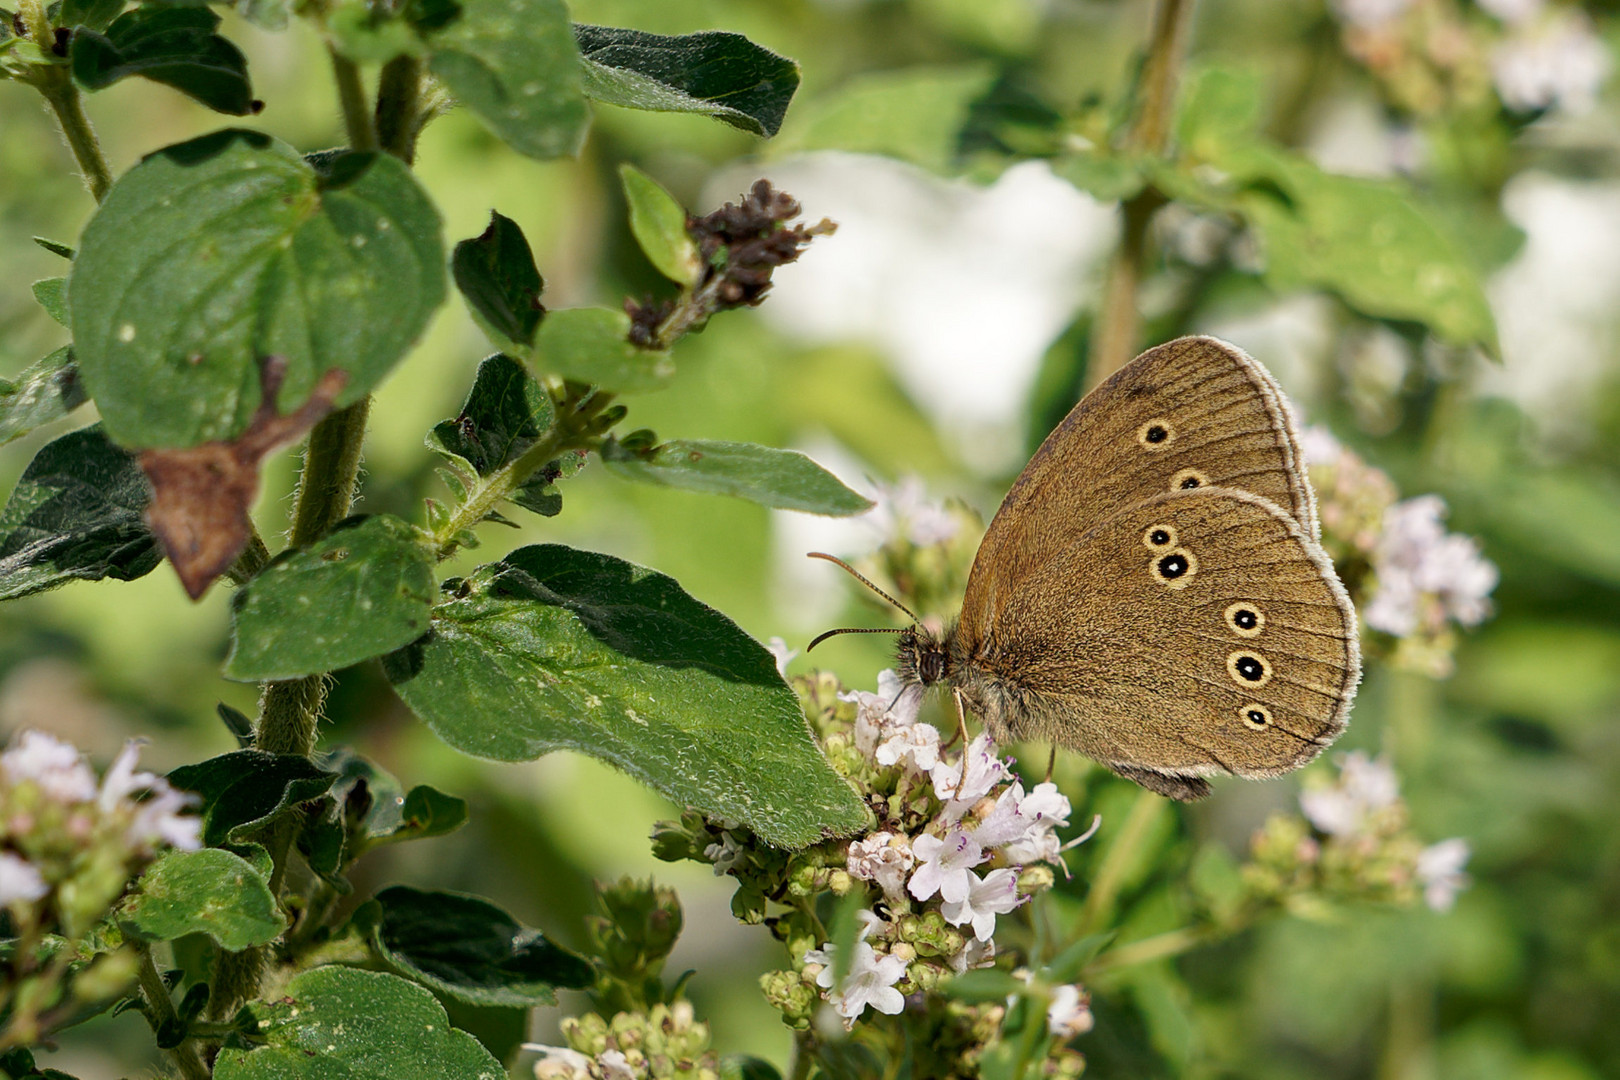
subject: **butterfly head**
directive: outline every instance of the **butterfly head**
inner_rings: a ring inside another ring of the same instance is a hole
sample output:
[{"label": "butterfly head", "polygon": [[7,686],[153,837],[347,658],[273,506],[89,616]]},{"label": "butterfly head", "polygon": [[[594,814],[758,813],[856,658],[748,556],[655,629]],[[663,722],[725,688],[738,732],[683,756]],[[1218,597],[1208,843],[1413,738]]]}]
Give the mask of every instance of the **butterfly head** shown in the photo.
[{"label": "butterfly head", "polygon": [[918,684],[929,687],[945,679],[949,669],[949,649],[944,639],[920,625],[915,624],[900,632],[897,649],[897,673],[903,686]]}]

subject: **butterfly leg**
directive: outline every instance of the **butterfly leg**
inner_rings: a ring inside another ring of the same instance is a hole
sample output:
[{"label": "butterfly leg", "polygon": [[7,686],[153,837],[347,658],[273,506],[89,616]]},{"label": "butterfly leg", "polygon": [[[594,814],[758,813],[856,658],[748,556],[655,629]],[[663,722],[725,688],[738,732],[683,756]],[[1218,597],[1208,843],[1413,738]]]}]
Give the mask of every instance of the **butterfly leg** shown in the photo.
[{"label": "butterfly leg", "polygon": [[957,738],[960,738],[964,747],[968,746],[970,741],[965,724],[965,713],[961,691],[953,686],[952,691],[952,698],[957,724]]}]

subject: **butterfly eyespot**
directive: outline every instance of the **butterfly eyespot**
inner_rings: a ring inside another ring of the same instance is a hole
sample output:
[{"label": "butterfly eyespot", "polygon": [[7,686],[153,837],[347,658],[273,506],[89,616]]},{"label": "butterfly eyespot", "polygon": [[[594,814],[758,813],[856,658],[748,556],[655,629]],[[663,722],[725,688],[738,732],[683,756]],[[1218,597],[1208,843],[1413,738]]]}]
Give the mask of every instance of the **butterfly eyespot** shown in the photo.
[{"label": "butterfly eyespot", "polygon": [[1270,710],[1262,704],[1252,702],[1242,706],[1237,710],[1240,718],[1245,725],[1254,730],[1263,730],[1272,723],[1272,716]]},{"label": "butterfly eyespot", "polygon": [[1170,487],[1171,491],[1182,490],[1188,490],[1207,485],[1209,481],[1206,475],[1195,469],[1188,468],[1179,471],[1171,478]]},{"label": "butterfly eyespot", "polygon": [[1229,605],[1224,612],[1224,619],[1230,630],[1241,637],[1250,638],[1259,636],[1265,625],[1265,616],[1256,605],[1242,600]]},{"label": "butterfly eyespot", "polygon": [[1167,525],[1155,525],[1146,530],[1143,535],[1143,543],[1151,549],[1161,549],[1173,546],[1176,542],[1177,534],[1173,526]]},{"label": "butterfly eyespot", "polygon": [[1156,557],[1150,564],[1151,572],[1159,582],[1173,589],[1180,589],[1186,586],[1197,572],[1198,564],[1197,558],[1189,549],[1178,547],[1163,555]]},{"label": "butterfly eyespot", "polygon": [[1167,420],[1160,418],[1146,422],[1139,428],[1137,440],[1143,448],[1151,451],[1165,449],[1175,438],[1174,430]]},{"label": "butterfly eyespot", "polygon": [[1272,672],[1269,663],[1256,652],[1232,651],[1227,660],[1227,669],[1232,678],[1241,685],[1262,686],[1269,682]]}]

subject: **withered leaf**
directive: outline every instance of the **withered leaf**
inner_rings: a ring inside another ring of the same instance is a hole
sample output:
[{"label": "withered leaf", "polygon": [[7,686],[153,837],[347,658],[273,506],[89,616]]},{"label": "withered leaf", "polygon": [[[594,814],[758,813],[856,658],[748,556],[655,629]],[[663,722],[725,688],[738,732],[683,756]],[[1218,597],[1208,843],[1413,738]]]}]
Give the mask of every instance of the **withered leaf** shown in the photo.
[{"label": "withered leaf", "polygon": [[277,413],[276,398],[285,374],[285,363],[279,356],[261,360],[261,402],[249,426],[236,440],[208,442],[190,448],[144,450],[138,461],[155,491],[145,516],[190,597],[196,599],[238,558],[248,541],[252,528],[249,513],[258,493],[260,465],[272,451],[303,436],[328,413],[349,376],[336,368],[325,373],[304,405],[285,415]]}]

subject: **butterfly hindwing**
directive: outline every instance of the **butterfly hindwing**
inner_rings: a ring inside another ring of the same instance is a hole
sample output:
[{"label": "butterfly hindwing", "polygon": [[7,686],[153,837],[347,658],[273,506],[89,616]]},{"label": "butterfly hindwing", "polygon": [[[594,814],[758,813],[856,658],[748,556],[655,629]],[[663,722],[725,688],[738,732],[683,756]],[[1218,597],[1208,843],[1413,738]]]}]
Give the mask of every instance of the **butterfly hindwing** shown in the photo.
[{"label": "butterfly hindwing", "polygon": [[1247,491],[1212,486],[1157,494],[1098,523],[981,610],[977,620],[964,611],[955,644],[976,672],[963,687],[993,730],[1020,738],[1044,738],[1087,754],[1153,789],[1180,798],[1197,797],[1208,788],[1197,778],[1222,772],[1257,778],[1277,775],[1309,761],[1342,731],[1359,673],[1355,614],[1327,556],[1286,509]]}]

